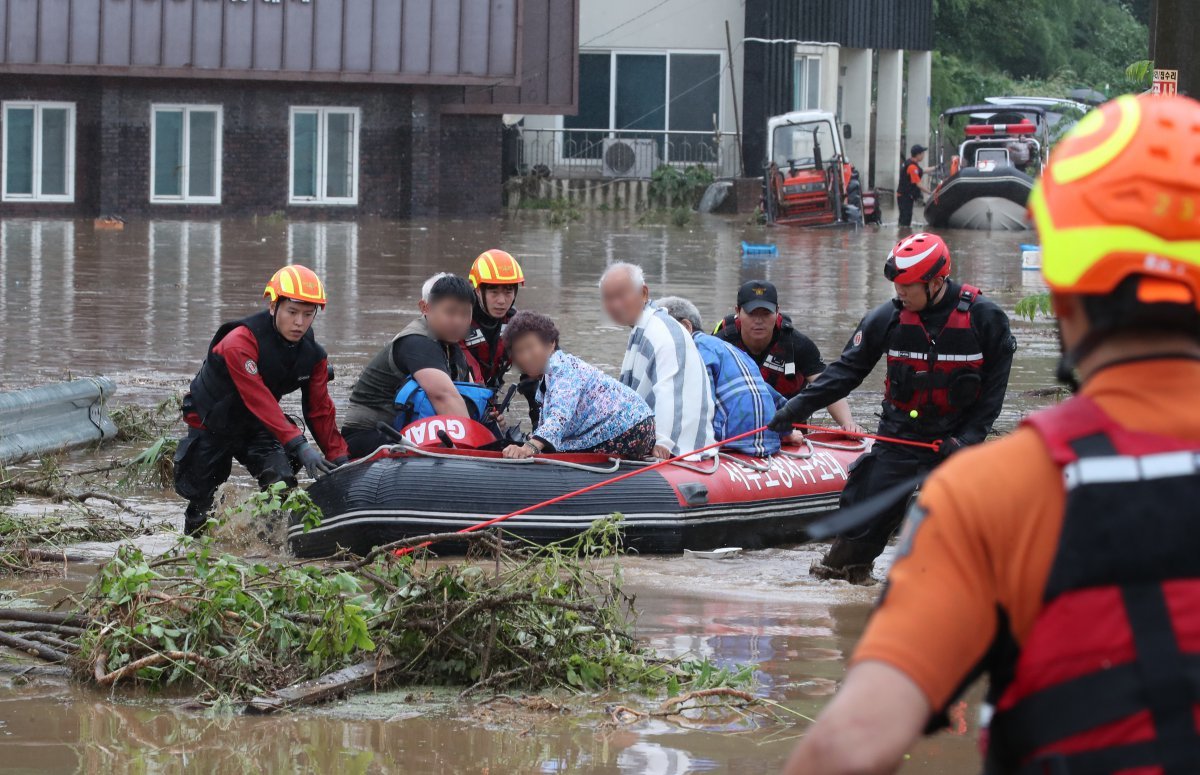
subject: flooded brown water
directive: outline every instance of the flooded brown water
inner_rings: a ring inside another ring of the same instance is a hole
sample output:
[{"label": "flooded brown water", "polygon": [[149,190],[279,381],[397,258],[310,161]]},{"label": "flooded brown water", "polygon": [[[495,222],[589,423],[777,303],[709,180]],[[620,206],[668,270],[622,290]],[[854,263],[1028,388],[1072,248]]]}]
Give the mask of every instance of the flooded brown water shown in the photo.
[{"label": "flooded brown water", "polygon": [[[623,215],[597,213],[567,227],[551,227],[537,213],[496,221],[286,223],[263,221],[129,223],[123,232],[94,233],[90,221],[0,221],[0,389],[23,387],[77,375],[105,373],[119,382],[119,400],[151,404],[185,388],[219,322],[255,311],[266,277],[288,259],[307,264],[325,277],[331,304],[316,326],[337,371],[334,399],[343,400],[361,365],[414,314],[420,283],[436,270],[466,272],[473,257],[485,248],[501,246],[520,258],[529,281],[517,304],[547,312],[559,321],[565,348],[612,371],[621,359],[625,337],[600,311],[595,283],[607,262],[625,259],[643,264],[654,294],[690,296],[711,323],[730,310],[738,284],[761,277],[778,284],[785,309],[832,361],[864,312],[891,295],[879,269],[897,230],[809,231],[747,227],[741,219],[699,218],[689,227],[639,226]],[[618,730],[602,725],[604,697],[590,714],[500,713],[400,693],[360,698],[319,710],[274,718],[195,714],[161,698],[115,699],[53,681],[17,682],[0,676],[0,772],[426,772],[775,773],[805,725],[725,732],[689,731],[655,721]],[[700,654],[727,665],[757,664],[763,695],[812,717],[833,694],[877,591],[809,580],[806,571],[820,547],[760,551],[723,563],[677,557],[624,559],[629,589],[638,594],[641,636],[668,654]],[[976,283],[1008,309],[1041,283],[1020,267],[1019,244],[1031,234],[950,234],[958,278]],[[1021,393],[1051,386],[1056,346],[1046,326],[1013,322],[1021,343],[1000,428],[1006,430],[1039,401]],[[919,744],[903,771],[914,773],[962,773],[976,770],[974,711],[969,709],[951,731]],[[860,422],[871,426],[882,389],[878,373],[850,401]],[[151,491],[137,498],[151,512],[179,522],[183,507],[169,492]],[[740,241],[778,243],[778,258],[741,258]]]}]

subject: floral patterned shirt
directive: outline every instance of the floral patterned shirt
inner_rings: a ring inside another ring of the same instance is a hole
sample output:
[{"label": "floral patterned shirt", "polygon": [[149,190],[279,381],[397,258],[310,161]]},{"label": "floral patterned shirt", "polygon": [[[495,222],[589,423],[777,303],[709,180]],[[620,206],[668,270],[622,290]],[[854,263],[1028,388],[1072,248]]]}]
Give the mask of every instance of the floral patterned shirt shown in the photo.
[{"label": "floral patterned shirt", "polygon": [[541,419],[534,435],[557,450],[564,451],[589,449],[618,436],[654,414],[647,403],[631,389],[582,360],[560,350],[551,355],[538,395],[542,403]]}]

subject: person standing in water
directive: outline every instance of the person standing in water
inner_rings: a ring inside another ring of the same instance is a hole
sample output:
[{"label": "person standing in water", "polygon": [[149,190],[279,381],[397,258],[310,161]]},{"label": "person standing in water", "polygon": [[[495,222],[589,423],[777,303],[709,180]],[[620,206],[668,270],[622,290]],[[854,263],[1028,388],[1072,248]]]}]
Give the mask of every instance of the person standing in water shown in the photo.
[{"label": "person standing in water", "polygon": [[[838,360],[779,411],[770,426],[780,432],[805,421],[814,411],[851,393],[869,376],[881,358],[886,358],[887,368],[879,435],[942,445],[939,452],[880,442],[853,465],[839,504],[843,509],[928,471],[959,448],[983,442],[1003,407],[1015,346],[1006,313],[976,288],[951,280],[951,254],[943,239],[931,233],[919,233],[899,241],[886,258],[884,273],[897,295],[865,316]],[[902,500],[863,530],[837,538],[827,555],[809,571],[820,578],[872,583],[872,566],[905,515]]]},{"label": "person standing in water", "polygon": [[[184,525],[187,534],[197,534],[206,525],[218,487],[230,477],[233,458],[239,460],[264,489],[279,482],[296,487],[294,459],[314,478],[322,476],[348,460],[347,445],[337,428],[336,410],[327,388],[329,370],[326,351],[316,340],[312,328],[317,312],[326,306],[326,292],[321,280],[308,268],[296,264],[278,270],[263,290],[268,309],[221,326],[210,342],[204,362],[191,384],[181,409],[190,431],[178,446],[174,462],[175,491],[188,501]],[[303,432],[284,414],[279,402],[282,396],[301,390],[304,418],[323,451],[310,447]]]},{"label": "person standing in water", "polygon": [[870,620],[839,692],[802,738],[786,768],[787,775],[896,772],[919,735],[945,725],[947,710],[982,672],[990,678],[980,737],[988,775],[1055,773],[1086,775],[1195,773],[1200,759],[1196,667],[1200,662],[1200,554],[1196,544],[1196,504],[1200,496],[1200,238],[1200,103],[1182,96],[1123,96],[1089,113],[1057,146],[1029,201],[1043,249],[1043,268],[1061,337],[1060,379],[1078,391],[1073,398],[1028,418],[1022,428],[1001,440],[958,454],[931,476],[910,512],[886,591]]}]

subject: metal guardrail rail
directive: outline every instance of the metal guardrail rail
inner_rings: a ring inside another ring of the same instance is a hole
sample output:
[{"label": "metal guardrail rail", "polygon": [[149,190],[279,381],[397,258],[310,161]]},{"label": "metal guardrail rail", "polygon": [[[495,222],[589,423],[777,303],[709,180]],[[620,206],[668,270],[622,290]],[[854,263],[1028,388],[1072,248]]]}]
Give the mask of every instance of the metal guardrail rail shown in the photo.
[{"label": "metal guardrail rail", "polygon": [[110,378],[99,377],[76,380],[17,391],[0,393],[0,463],[11,463],[53,452],[99,442],[116,436],[118,430],[105,411],[106,400],[116,392],[116,385]]}]

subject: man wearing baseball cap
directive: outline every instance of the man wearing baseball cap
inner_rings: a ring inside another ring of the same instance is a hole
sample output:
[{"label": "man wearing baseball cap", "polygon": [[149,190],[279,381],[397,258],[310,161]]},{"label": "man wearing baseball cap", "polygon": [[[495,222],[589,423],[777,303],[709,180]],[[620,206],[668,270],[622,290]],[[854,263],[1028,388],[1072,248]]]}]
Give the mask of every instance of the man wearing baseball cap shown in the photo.
[{"label": "man wearing baseball cap", "polygon": [[914,144],[910,149],[910,156],[903,162],[897,190],[897,200],[899,212],[899,224],[902,228],[911,226],[914,202],[921,200],[931,193],[928,187],[924,184],[922,179],[925,172],[932,168],[921,166],[928,148],[919,144]]},{"label": "man wearing baseball cap", "polygon": [[[791,319],[779,312],[778,291],[772,283],[757,280],[744,283],[738,291],[735,313],[726,317],[717,328],[715,335],[746,352],[758,365],[764,380],[785,399],[791,399],[826,369],[819,350],[811,339],[794,328]],[[841,428],[857,432],[861,430],[854,422],[847,401],[842,399],[828,406],[828,411]]]}]

